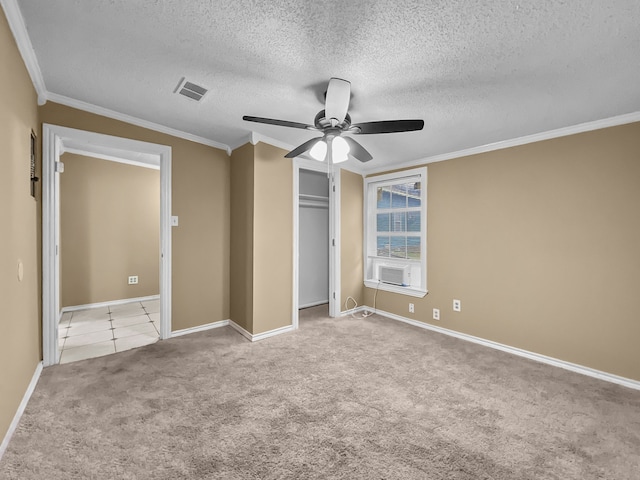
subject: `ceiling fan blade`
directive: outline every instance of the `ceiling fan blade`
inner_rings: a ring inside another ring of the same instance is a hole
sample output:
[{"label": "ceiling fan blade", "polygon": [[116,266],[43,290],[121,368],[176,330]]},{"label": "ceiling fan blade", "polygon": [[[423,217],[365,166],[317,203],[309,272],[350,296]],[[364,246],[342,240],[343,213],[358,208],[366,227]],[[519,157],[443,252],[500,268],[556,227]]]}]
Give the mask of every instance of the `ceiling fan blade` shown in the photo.
[{"label": "ceiling fan blade", "polygon": [[368,134],[395,133],[422,130],[424,126],[424,120],[389,120],[387,121],[381,121],[367,122],[354,125],[349,129],[349,133],[358,134]]},{"label": "ceiling fan blade", "polygon": [[368,162],[373,158],[371,154],[354,139],[346,136],[343,137],[349,145],[350,149],[349,153],[354,157],[361,162]]},{"label": "ceiling fan blade", "polygon": [[297,122],[273,119],[261,117],[247,116],[243,116],[243,120],[253,122],[287,127],[303,129],[316,130],[316,128],[310,125],[305,124]]},{"label": "ceiling fan blade", "polygon": [[319,138],[314,138],[302,144],[291,151],[284,156],[287,158],[293,158],[298,156],[312,149],[315,144],[324,137],[317,137]]},{"label": "ceiling fan blade", "polygon": [[[328,85],[325,101],[325,117],[332,122],[332,126],[342,123],[347,113],[350,99],[350,82],[337,78],[331,78]],[[335,119],[335,122],[331,119]]]}]

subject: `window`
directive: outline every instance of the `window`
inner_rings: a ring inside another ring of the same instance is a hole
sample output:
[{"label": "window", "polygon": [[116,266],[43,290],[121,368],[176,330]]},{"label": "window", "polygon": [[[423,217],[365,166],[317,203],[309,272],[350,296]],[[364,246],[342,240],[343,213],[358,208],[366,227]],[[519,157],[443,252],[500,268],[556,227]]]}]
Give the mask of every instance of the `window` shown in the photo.
[{"label": "window", "polygon": [[365,285],[404,294],[421,297],[426,294],[426,207],[427,168],[419,168],[386,175],[370,177],[365,180],[366,237],[365,266]]}]

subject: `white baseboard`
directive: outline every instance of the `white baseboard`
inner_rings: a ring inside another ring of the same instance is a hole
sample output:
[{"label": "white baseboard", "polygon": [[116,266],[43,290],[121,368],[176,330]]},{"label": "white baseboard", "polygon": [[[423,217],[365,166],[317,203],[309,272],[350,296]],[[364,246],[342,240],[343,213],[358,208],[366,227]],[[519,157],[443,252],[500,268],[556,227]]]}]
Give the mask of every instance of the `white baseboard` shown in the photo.
[{"label": "white baseboard", "polygon": [[214,322],[207,324],[198,326],[174,331],[171,332],[171,338],[175,337],[189,334],[208,330],[217,328],[229,325],[229,320],[223,320],[221,321]]},{"label": "white baseboard", "polygon": [[246,330],[235,322],[231,320],[230,319],[229,324],[229,325],[239,333],[250,341],[252,341],[253,335]]},{"label": "white baseboard", "polygon": [[27,405],[40,377],[43,367],[43,362],[39,362],[37,365],[31,380],[19,405],[17,410],[0,446],[0,461],[7,448],[12,436],[16,429]]},{"label": "white baseboard", "polygon": [[[421,328],[433,331],[502,351],[543,363],[595,378],[624,386],[633,389],[640,390],[640,381],[635,380],[565,361],[533,352],[495,342],[481,338],[425,323],[388,312],[377,309],[375,313],[393,320],[400,321]],[[366,306],[366,309],[373,311],[374,310]]]},{"label": "white baseboard", "polygon": [[354,315],[358,313],[364,313],[372,311],[372,309],[366,306],[363,305],[349,310],[341,311],[339,315],[341,317],[347,316]]},{"label": "white baseboard", "polygon": [[274,336],[282,334],[293,331],[294,327],[291,325],[287,325],[289,326],[282,327],[265,332],[252,335],[252,342],[258,341]]},{"label": "white baseboard", "polygon": [[89,304],[64,307],[61,309],[61,313],[89,309],[98,308],[108,306],[120,305],[129,303],[138,302],[151,301],[160,299],[160,294],[148,296],[108,301]]},{"label": "white baseboard", "polygon": [[265,332],[257,334],[252,334],[242,327],[233,321],[229,319],[229,325],[250,341],[253,342],[259,341],[273,336],[289,332],[294,330],[294,326],[290,325],[282,327]]}]

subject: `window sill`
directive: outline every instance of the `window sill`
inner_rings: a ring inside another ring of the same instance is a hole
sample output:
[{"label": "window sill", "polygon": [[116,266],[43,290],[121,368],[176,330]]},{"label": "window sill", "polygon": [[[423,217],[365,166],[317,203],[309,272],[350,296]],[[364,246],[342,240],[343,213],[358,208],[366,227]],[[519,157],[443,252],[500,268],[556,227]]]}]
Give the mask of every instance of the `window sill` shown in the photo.
[{"label": "window sill", "polygon": [[414,297],[423,298],[429,292],[426,290],[419,289],[412,287],[406,287],[395,285],[379,282],[375,280],[365,280],[364,283],[366,287],[395,293]]}]

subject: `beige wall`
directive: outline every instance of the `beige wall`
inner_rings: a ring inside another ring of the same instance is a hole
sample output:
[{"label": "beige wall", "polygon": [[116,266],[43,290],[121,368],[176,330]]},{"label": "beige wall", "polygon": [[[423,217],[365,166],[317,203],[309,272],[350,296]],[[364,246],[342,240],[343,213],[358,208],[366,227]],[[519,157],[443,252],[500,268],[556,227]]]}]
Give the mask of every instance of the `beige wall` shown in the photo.
[{"label": "beige wall", "polygon": [[[428,296],[421,300],[381,291],[377,297],[377,306],[382,310],[640,381],[640,304],[637,293],[640,288],[640,122],[428,165]],[[452,312],[453,298],[462,300],[462,312]],[[366,289],[366,303],[372,306],[374,289]],[[441,310],[441,321],[431,319],[434,306]],[[408,302],[415,302],[415,315],[408,312]]]},{"label": "beige wall", "polygon": [[253,332],[253,250],[254,186],[254,146],[249,143],[233,151],[231,158],[231,265],[230,281],[231,285],[230,310],[230,319],[249,332]]},{"label": "beige wall", "polygon": [[232,192],[231,251],[232,262],[231,283],[232,287],[231,304],[231,319],[250,333],[257,334],[290,325],[292,320],[293,262],[293,165],[291,160],[283,157],[287,151],[262,143],[255,145],[247,144],[233,151],[231,173]]},{"label": "beige wall", "polygon": [[[66,169],[60,176],[61,278],[61,306],[73,306],[159,294],[160,232],[160,170],[130,165],[91,157],[66,153],[61,157]],[[139,284],[128,286],[128,275],[138,275]]]},{"label": "beige wall", "polygon": [[283,157],[288,151],[259,142],[255,147],[254,198],[254,307],[253,334],[260,333],[289,325],[292,323],[293,290],[293,160]]},{"label": "beige wall", "polygon": [[39,109],[40,120],[46,123],[171,146],[172,150],[172,215],[179,215],[179,226],[172,229],[172,329],[177,330],[193,327],[229,318],[230,188],[230,159],[224,151],[58,104],[49,102]]},{"label": "beige wall", "polygon": [[[41,293],[40,286],[40,230],[41,221],[40,184],[37,189],[37,200],[30,195],[30,136],[32,129],[39,137],[37,99],[30,79],[5,18],[4,13],[0,8],[0,143],[2,150],[0,157],[0,292],[2,345],[0,349],[0,439],[3,439],[20,403],[40,359],[40,331],[39,310]],[[23,281],[18,280],[18,262],[23,264]]]},{"label": "beige wall", "polygon": [[[340,219],[341,243],[341,303],[340,310],[345,311],[345,302],[350,295],[358,305],[362,305],[364,300],[363,269],[363,179],[361,175],[345,170],[341,170]],[[349,302],[348,308],[353,308],[353,303]]]}]

